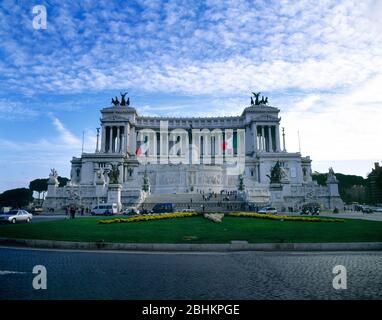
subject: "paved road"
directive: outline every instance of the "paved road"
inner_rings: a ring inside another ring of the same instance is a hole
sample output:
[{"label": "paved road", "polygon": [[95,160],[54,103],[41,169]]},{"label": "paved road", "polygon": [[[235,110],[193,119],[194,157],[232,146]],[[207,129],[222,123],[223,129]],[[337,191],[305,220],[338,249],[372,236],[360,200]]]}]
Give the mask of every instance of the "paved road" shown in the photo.
[{"label": "paved road", "polygon": [[[362,213],[358,212],[350,212],[334,214],[332,213],[328,213],[322,212],[324,213],[320,213],[320,216],[335,218],[342,218],[357,219],[375,221],[382,221],[382,213],[378,212],[375,212],[371,214]],[[300,216],[300,213],[285,213],[285,215]]]},{"label": "paved road", "polygon": [[48,221],[61,220],[66,218],[66,216],[64,215],[33,215],[33,217],[31,221],[31,223],[38,222]]},{"label": "paved road", "polygon": [[[136,253],[110,252],[78,252],[4,248],[0,248],[0,299],[159,299],[356,299],[382,299],[382,252],[335,252],[325,253],[251,252],[223,253]],[[33,267],[40,264],[46,266],[48,275],[47,290],[32,290]],[[347,289],[339,291],[332,288],[333,277],[332,268],[339,263],[347,267]]]}]

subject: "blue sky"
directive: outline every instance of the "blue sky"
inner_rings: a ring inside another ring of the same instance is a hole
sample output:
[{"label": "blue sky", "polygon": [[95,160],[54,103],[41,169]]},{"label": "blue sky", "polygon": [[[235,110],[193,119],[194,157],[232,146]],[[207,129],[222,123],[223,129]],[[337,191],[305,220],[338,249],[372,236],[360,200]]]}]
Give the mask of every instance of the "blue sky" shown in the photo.
[{"label": "blue sky", "polygon": [[[181,1],[53,1],[1,0],[0,8],[0,191],[10,188],[26,186],[31,179],[47,176],[50,168],[56,168],[61,176],[69,176],[71,157],[80,155],[82,134],[85,130],[85,151],[93,151],[95,147],[95,129],[99,124],[99,108],[109,106],[111,97],[123,90],[128,90],[132,104],[140,114],[190,116],[239,115],[248,104],[251,91],[262,91],[268,96],[271,104],[281,109],[282,123],[285,127],[288,151],[298,151],[297,131],[300,131],[302,153],[313,158],[313,170],[326,171],[330,165],[337,171],[365,176],[375,161],[382,161],[382,0],[361,1],[243,1],[239,0]],[[47,30],[34,30],[32,23],[34,5],[45,5],[47,10]]]}]

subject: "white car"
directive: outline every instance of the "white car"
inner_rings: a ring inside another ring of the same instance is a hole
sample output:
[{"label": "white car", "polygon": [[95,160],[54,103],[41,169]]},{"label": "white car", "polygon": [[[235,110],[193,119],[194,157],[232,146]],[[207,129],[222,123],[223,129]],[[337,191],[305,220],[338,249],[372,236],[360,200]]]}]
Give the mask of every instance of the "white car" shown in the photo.
[{"label": "white car", "polygon": [[140,214],[140,210],[135,207],[128,207],[122,212],[124,216],[125,215],[131,215]]},{"label": "white car", "polygon": [[113,203],[114,204],[103,204],[95,206],[91,211],[91,215],[113,215],[118,213],[118,208],[117,204]]},{"label": "white car", "polygon": [[17,222],[25,222],[29,223],[32,219],[32,214],[24,210],[18,209],[14,210],[12,210],[8,212],[1,214],[0,215],[0,222],[5,222],[14,224]]},{"label": "white car", "polygon": [[261,209],[260,209],[258,213],[263,214],[277,214],[277,209],[273,207],[266,207]]}]

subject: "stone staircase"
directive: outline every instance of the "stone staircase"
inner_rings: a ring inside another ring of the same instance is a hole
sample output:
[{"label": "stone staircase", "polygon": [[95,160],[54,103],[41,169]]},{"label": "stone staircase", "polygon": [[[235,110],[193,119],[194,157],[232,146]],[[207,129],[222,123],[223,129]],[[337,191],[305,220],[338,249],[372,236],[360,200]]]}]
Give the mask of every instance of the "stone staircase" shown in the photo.
[{"label": "stone staircase", "polygon": [[245,206],[245,201],[238,196],[222,194],[211,195],[208,193],[204,194],[205,198],[203,198],[203,194],[197,193],[178,193],[174,194],[151,194],[146,197],[140,208],[151,210],[156,203],[173,203],[177,212],[185,209],[191,209],[200,212],[210,212],[222,212],[243,210]]}]

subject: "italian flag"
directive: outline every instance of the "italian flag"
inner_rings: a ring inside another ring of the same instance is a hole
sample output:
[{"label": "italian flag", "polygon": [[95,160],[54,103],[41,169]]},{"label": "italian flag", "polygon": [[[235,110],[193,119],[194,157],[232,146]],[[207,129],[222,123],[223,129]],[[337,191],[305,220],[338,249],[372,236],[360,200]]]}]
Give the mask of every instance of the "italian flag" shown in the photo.
[{"label": "italian flag", "polygon": [[146,142],[142,144],[136,149],[136,156],[138,156],[138,157],[143,155],[144,154],[145,154],[149,147],[148,144],[148,142]]},{"label": "italian flag", "polygon": [[229,149],[232,149],[233,147],[233,135],[228,139],[224,140],[224,142],[222,144],[222,148],[223,152]]}]

